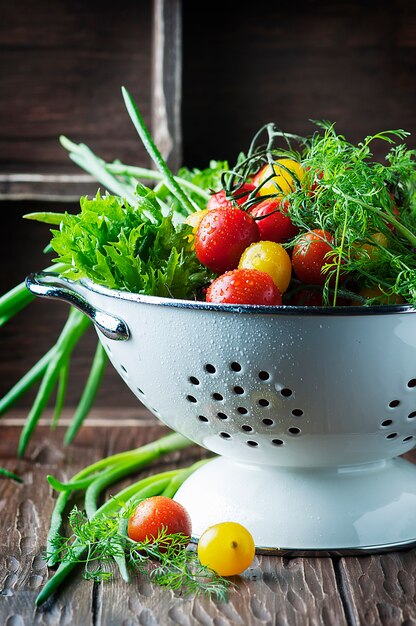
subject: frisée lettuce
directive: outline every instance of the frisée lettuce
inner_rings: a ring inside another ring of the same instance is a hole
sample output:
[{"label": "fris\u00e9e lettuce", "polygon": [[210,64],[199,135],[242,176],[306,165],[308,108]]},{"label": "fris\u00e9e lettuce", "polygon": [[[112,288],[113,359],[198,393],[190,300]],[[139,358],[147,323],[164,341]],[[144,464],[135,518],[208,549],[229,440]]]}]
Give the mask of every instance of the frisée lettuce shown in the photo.
[{"label": "fris\u00e9e lettuce", "polygon": [[211,278],[210,272],[197,259],[193,250],[192,227],[186,223],[175,222],[170,211],[164,211],[153,191],[140,184],[138,188],[138,201],[135,207],[119,196],[97,193],[94,198],[81,197],[79,214],[62,214],[59,229],[52,229],[51,248],[59,255],[53,260],[63,265],[61,275],[74,280],[89,278],[94,282],[110,288],[150,295],[189,299],[197,298],[200,290]]}]

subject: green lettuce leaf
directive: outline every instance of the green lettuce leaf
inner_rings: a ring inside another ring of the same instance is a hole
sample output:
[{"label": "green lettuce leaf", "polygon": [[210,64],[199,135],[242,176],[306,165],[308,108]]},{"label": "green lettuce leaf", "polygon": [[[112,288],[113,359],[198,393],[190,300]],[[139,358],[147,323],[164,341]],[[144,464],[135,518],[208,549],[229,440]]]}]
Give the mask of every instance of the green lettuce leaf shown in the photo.
[{"label": "green lettuce leaf", "polygon": [[209,283],[213,275],[198,261],[193,248],[192,227],[185,223],[174,223],[171,213],[165,214],[153,191],[138,184],[138,206],[134,207],[118,196],[96,194],[95,198],[81,197],[80,202],[81,211],[76,215],[64,213],[59,230],[52,230],[51,246],[58,256],[53,260],[66,266],[61,274],[73,280],[87,278],[106,287],[142,294],[189,299],[200,299],[202,288]]}]

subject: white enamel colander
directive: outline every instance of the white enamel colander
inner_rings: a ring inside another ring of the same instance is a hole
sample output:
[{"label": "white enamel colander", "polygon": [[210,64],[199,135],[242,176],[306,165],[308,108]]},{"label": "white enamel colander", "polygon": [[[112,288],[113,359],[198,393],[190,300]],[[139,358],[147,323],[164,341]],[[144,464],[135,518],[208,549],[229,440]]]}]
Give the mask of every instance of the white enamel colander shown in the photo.
[{"label": "white enamel colander", "polygon": [[195,541],[209,525],[222,521],[237,521],[245,525],[253,535],[258,552],[289,554],[354,554],[362,551],[377,552],[416,545],[416,467],[400,456],[416,444],[416,310],[408,305],[371,307],[345,307],[239,306],[160,298],[110,290],[88,281],[74,282],[46,273],[31,274],[25,283],[35,295],[65,300],[92,318],[99,337],[114,367],[139,400],[166,425],[219,456],[187,478],[175,497],[191,514]]}]

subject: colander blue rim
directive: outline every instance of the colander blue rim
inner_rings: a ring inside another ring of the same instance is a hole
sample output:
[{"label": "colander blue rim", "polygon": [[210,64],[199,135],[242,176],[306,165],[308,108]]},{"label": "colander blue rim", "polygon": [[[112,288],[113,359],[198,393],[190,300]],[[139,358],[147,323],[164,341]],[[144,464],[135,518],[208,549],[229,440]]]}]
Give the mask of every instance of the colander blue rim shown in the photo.
[{"label": "colander blue rim", "polygon": [[353,306],[313,306],[277,305],[271,306],[267,305],[244,305],[217,303],[212,303],[201,301],[159,297],[112,289],[98,284],[88,279],[82,279],[80,282],[87,290],[113,298],[144,304],[196,310],[221,312],[225,313],[278,315],[321,316],[354,316],[385,315],[409,313],[416,313],[416,308],[409,304],[391,305]]}]

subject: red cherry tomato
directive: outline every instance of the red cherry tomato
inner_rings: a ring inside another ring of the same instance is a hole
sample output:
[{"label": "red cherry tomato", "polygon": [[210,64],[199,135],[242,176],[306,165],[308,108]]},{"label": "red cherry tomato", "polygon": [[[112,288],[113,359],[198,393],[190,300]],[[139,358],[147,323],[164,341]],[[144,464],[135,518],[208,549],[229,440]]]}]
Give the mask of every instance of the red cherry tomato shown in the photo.
[{"label": "red cherry tomato", "polygon": [[255,173],[251,180],[251,181],[255,188],[257,188],[260,184],[262,176],[267,166],[267,164],[265,164]]},{"label": "red cherry tomato", "polygon": [[[286,298],[285,304],[299,306],[324,306],[323,295],[322,291],[318,291],[312,288],[304,288],[294,293]],[[336,301],[336,306],[347,306],[351,304],[350,300],[342,297],[337,296]],[[330,302],[332,305],[332,301],[330,298]]]},{"label": "red cherry tomato", "polygon": [[[316,170],[316,171],[312,180],[309,184],[308,195],[312,197],[314,196],[316,192],[319,187],[319,181],[323,179],[324,173],[322,170]],[[311,168],[307,165],[306,170],[310,171]]]},{"label": "red cherry tomato", "polygon": [[297,306],[323,306],[323,299],[322,292],[311,288],[311,289],[306,288],[297,291],[293,294],[286,298],[286,304]]},{"label": "red cherry tomato", "polygon": [[255,219],[260,232],[261,239],[271,241],[278,243],[282,243],[291,239],[298,234],[299,230],[292,222],[288,214],[289,203],[277,198],[275,199],[267,199],[258,204],[251,210],[251,214]]},{"label": "red cherry tomato", "polygon": [[259,229],[253,217],[242,209],[231,207],[210,210],[203,217],[200,222],[195,235],[195,252],[199,261],[214,272],[220,274],[237,267],[241,255],[247,246],[260,239]]},{"label": "red cherry tomato", "polygon": [[167,534],[175,534],[180,533],[191,538],[192,527],[190,515],[182,505],[169,497],[163,496],[154,496],[145,499],[138,504],[134,512],[128,520],[128,537],[133,540],[138,542],[142,542],[150,538],[156,539],[160,531],[165,527]]},{"label": "red cherry tomato", "polygon": [[327,254],[332,251],[332,236],[329,232],[319,229],[314,229],[301,236],[293,249],[292,258],[292,267],[297,277],[304,283],[322,285],[326,282],[327,276],[322,272],[322,268],[328,261]]},{"label": "red cherry tomato", "polygon": [[226,191],[223,189],[211,195],[209,199],[206,207],[208,210],[212,210],[218,208],[232,207],[235,206],[235,202],[240,206],[246,202],[250,192],[254,190],[255,186],[250,183],[245,183],[233,191],[234,202],[226,198]]},{"label": "red cherry tomato", "polygon": [[282,304],[282,297],[280,292],[270,275],[263,271],[252,269],[236,269],[227,272],[215,279],[207,289],[206,298],[206,302],[220,303],[243,304],[270,305],[278,305]]}]

